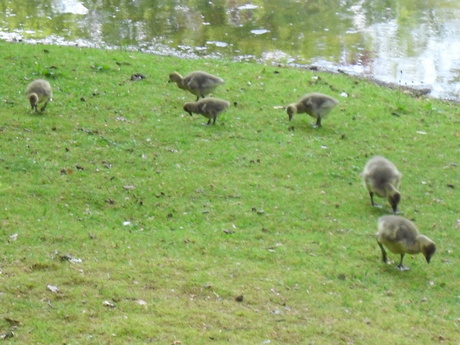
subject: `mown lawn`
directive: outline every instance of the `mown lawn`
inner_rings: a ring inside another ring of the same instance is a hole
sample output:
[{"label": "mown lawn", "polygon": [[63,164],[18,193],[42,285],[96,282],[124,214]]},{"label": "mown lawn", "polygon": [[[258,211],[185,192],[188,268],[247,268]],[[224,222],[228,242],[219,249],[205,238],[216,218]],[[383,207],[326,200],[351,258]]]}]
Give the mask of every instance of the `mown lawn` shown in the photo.
[{"label": "mown lawn", "polygon": [[[458,105],[427,98],[415,98],[398,89],[392,90],[350,77],[284,67],[213,60],[183,60],[140,53],[0,42],[0,196],[3,204],[0,210],[0,336],[13,344],[176,344],[459,344],[460,309],[459,258],[460,120]],[[400,210],[419,227],[420,231],[435,241],[438,249],[429,266],[422,255],[405,257],[408,273],[382,263],[375,237],[377,217],[392,212],[386,200],[378,200],[383,208],[373,208],[359,175],[366,161],[377,153],[393,161],[403,174]],[[212,95],[227,100],[233,105],[211,126],[203,125],[208,119],[183,112],[182,105],[196,97],[167,82],[169,73],[175,70],[182,74],[199,69],[221,76],[227,82]],[[325,93],[341,101],[319,129],[312,128],[313,118],[298,113],[290,123],[284,107],[311,91]],[[55,95],[43,114],[33,114],[24,93],[27,84],[38,77],[49,80]],[[145,74],[145,80],[130,81],[133,73]]]}]

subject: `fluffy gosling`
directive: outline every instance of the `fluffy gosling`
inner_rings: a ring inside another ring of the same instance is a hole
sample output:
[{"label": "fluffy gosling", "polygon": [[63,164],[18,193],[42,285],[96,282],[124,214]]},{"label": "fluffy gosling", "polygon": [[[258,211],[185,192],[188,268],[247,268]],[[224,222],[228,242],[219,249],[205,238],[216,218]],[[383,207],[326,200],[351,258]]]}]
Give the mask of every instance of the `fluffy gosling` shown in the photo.
[{"label": "fluffy gosling", "polygon": [[200,114],[209,119],[207,125],[211,124],[215,124],[217,117],[225,110],[230,106],[229,102],[221,99],[213,98],[207,98],[196,102],[189,102],[185,103],[183,109],[192,116],[192,113]]},{"label": "fluffy gosling", "polygon": [[175,82],[179,88],[188,91],[197,96],[196,102],[200,97],[203,98],[207,95],[214,91],[218,86],[224,83],[223,79],[214,75],[201,71],[195,71],[187,75],[183,78],[178,72],[174,72],[169,75],[169,79],[168,83]]},{"label": "fluffy gosling", "polygon": [[362,175],[364,184],[369,192],[372,206],[377,206],[374,201],[374,194],[382,198],[386,198],[392,207],[394,213],[398,212],[397,208],[401,198],[401,196],[398,190],[399,188],[402,175],[393,163],[381,156],[375,156],[368,161],[365,166]]},{"label": "fluffy gosling", "polygon": [[287,113],[291,122],[294,114],[299,113],[306,113],[312,117],[317,119],[315,127],[321,127],[321,119],[326,118],[333,108],[338,105],[339,102],[335,99],[329,96],[319,93],[309,93],[300,99],[298,103],[290,104],[287,108]]},{"label": "fluffy gosling", "polygon": [[26,94],[32,108],[37,114],[38,110],[38,104],[43,103],[45,104],[39,110],[43,112],[47,106],[48,102],[52,100],[52,92],[51,85],[46,81],[41,79],[37,79],[29,84],[26,89]]},{"label": "fluffy gosling", "polygon": [[417,254],[421,252],[425,256],[427,263],[430,263],[431,258],[436,250],[434,242],[427,237],[420,234],[416,226],[410,221],[400,216],[390,215],[383,216],[378,219],[378,231],[376,235],[377,241],[381,249],[383,262],[387,263],[387,255],[384,246],[394,253],[399,254],[401,257],[400,262],[397,267],[402,271],[408,270],[409,268],[403,266],[403,260],[406,253],[411,254]]}]

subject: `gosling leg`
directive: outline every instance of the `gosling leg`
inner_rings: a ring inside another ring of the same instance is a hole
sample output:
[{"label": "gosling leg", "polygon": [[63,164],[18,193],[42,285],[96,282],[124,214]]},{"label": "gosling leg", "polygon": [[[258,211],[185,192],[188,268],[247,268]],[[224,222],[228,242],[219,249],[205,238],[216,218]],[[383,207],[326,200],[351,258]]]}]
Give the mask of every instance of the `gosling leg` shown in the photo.
[{"label": "gosling leg", "polygon": [[378,204],[377,205],[374,201],[374,194],[373,192],[369,192],[370,197],[371,201],[371,204],[373,207],[382,208],[382,206]]},{"label": "gosling leg", "polygon": [[387,254],[383,246],[379,241],[378,244],[380,247],[382,255],[382,260],[384,263],[388,263],[387,258]]},{"label": "gosling leg", "polygon": [[370,197],[371,201],[371,205],[373,206],[377,206],[376,205],[374,202],[374,198],[373,200],[374,193],[373,192],[369,192]]},{"label": "gosling leg", "polygon": [[322,126],[321,123],[321,117],[318,117],[315,125],[316,128],[320,128]]},{"label": "gosling leg", "polygon": [[42,108],[39,110],[42,112],[45,110],[48,103],[48,101],[46,101]]},{"label": "gosling leg", "polygon": [[409,268],[404,266],[403,265],[403,259],[405,254],[401,254],[401,259],[399,264],[397,265],[399,266],[397,266],[400,271],[405,271],[409,270]]}]

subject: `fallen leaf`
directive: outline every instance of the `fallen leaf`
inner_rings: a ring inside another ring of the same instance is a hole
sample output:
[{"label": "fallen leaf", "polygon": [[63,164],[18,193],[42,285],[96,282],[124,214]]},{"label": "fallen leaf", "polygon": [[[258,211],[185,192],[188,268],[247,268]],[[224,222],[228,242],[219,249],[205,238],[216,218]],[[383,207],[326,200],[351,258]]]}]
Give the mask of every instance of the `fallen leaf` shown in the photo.
[{"label": "fallen leaf", "polygon": [[136,301],[137,304],[142,305],[147,305],[147,302],[144,300],[140,299]]},{"label": "fallen leaf", "polygon": [[175,149],[169,148],[165,148],[166,151],[174,153],[178,153],[179,151]]},{"label": "fallen leaf", "polygon": [[131,76],[130,80],[135,81],[137,81],[142,80],[146,78],[146,76],[140,73],[138,73],[131,75]]},{"label": "fallen leaf", "polygon": [[243,298],[244,299],[243,295],[238,295],[240,296],[235,297],[235,301],[238,302],[243,302]]},{"label": "fallen leaf", "polygon": [[67,254],[60,256],[60,258],[63,261],[68,261],[72,263],[82,263],[82,259],[78,258],[74,258],[73,256],[69,254]]},{"label": "fallen leaf", "polygon": [[60,171],[61,175],[68,175],[66,174],[71,175],[73,172],[73,170],[69,168],[65,169],[67,168],[62,168]]},{"label": "fallen leaf", "polygon": [[17,320],[11,319],[7,317],[5,317],[4,320],[10,324],[12,326],[13,326],[17,327],[21,325],[21,322]]},{"label": "fallen leaf", "polygon": [[2,340],[6,339],[11,338],[14,336],[14,332],[13,331],[9,331],[3,334],[0,334],[0,339],[4,339]]},{"label": "fallen leaf", "polygon": [[48,290],[49,290],[54,293],[60,292],[59,291],[59,290],[57,286],[52,285],[48,284],[47,286]]},{"label": "fallen leaf", "polygon": [[105,300],[103,303],[103,305],[108,307],[115,308],[115,304],[109,301]]}]

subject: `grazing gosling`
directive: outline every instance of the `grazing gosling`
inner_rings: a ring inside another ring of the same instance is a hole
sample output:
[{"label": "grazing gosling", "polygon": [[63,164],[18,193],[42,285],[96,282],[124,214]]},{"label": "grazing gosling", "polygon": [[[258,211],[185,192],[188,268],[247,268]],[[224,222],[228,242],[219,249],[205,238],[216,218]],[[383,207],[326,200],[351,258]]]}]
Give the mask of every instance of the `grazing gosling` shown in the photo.
[{"label": "grazing gosling", "polygon": [[410,221],[400,216],[390,215],[386,216],[383,216],[378,219],[378,231],[376,235],[377,241],[381,249],[383,262],[387,263],[387,255],[384,246],[388,248],[391,252],[402,255],[401,256],[400,262],[397,267],[402,271],[408,270],[409,268],[403,266],[403,261],[405,253],[412,254],[417,254],[422,252],[426,259],[427,263],[430,263],[431,258],[436,250],[434,242],[427,237],[420,234],[416,226]]},{"label": "grazing gosling", "polygon": [[326,117],[335,106],[339,104],[337,100],[329,96],[319,93],[309,93],[300,99],[298,103],[290,104],[287,108],[287,113],[291,122],[294,114],[299,113],[306,113],[312,117],[317,119],[316,123],[314,127],[321,127],[321,120]]},{"label": "grazing gosling", "polygon": [[26,94],[29,101],[32,109],[34,109],[36,114],[38,111],[38,103],[44,103],[40,110],[43,112],[47,106],[48,102],[52,100],[52,92],[51,85],[46,81],[41,79],[37,79],[29,84],[26,89]]},{"label": "grazing gosling", "polygon": [[374,194],[382,198],[386,198],[389,202],[392,208],[394,213],[399,212],[397,208],[401,198],[401,196],[398,190],[399,188],[402,175],[393,163],[381,156],[375,156],[368,161],[365,166],[362,175],[364,184],[369,192],[372,206],[377,206],[374,202]]},{"label": "grazing gosling", "polygon": [[183,109],[187,112],[192,116],[192,113],[200,114],[209,119],[207,125],[211,124],[215,124],[217,117],[225,110],[230,106],[229,102],[221,99],[213,98],[208,98],[195,102],[191,102],[185,103]]},{"label": "grazing gosling", "polygon": [[224,83],[223,79],[214,75],[201,71],[195,71],[187,75],[183,78],[178,72],[174,72],[169,75],[169,79],[168,83],[175,82],[179,88],[188,91],[197,96],[196,102],[200,97],[203,98],[207,95],[214,91],[218,86]]}]

